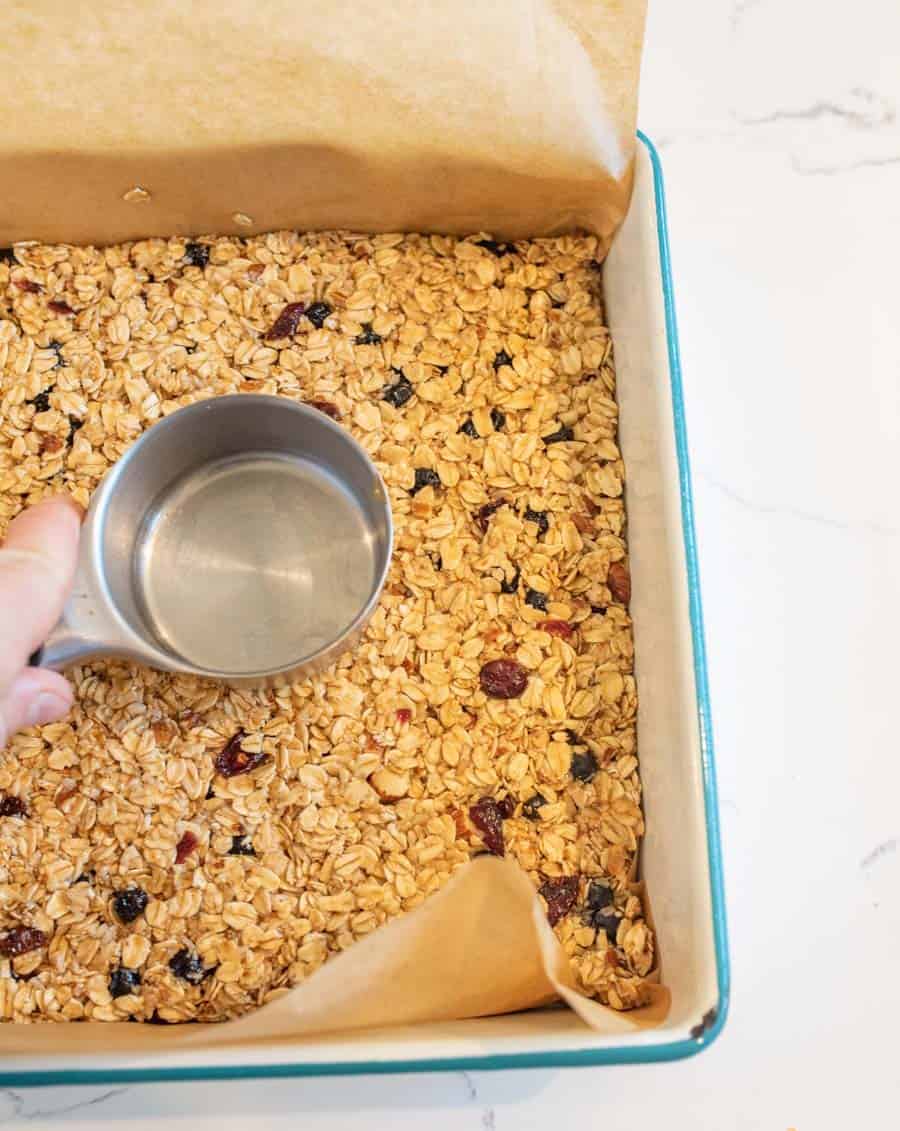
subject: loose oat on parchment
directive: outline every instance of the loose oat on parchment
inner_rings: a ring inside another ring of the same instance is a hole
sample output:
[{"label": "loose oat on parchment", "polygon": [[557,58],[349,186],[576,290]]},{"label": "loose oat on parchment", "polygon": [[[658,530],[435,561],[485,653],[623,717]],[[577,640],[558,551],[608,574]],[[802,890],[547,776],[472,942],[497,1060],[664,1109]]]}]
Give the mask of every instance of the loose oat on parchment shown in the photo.
[{"label": "loose oat on parchment", "polygon": [[638,1005],[653,958],[653,938],[629,885],[643,828],[635,737],[636,700],[613,364],[591,237],[500,244],[487,239],[279,233],[245,240],[150,240],[101,250],[23,245],[0,262],[0,533],[19,509],[50,491],[68,490],[84,505],[105,470],[158,417],[201,397],[250,390],[314,402],[348,426],[373,457],[391,490],[397,550],[384,596],[361,646],[327,674],[278,692],[244,692],[109,661],[75,669],[76,705],[69,721],[18,735],[0,756],[0,1018],[218,1020],[243,1014],[389,919],[419,904],[477,851],[505,851],[533,876],[584,991],[619,1009]]}]

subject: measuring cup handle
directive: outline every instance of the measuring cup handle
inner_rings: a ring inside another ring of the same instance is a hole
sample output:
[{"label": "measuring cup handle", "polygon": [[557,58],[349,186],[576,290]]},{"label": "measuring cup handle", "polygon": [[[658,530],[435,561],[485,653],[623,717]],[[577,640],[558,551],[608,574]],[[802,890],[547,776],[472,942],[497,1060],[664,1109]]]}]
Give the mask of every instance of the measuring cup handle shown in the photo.
[{"label": "measuring cup handle", "polygon": [[64,613],[63,617],[51,631],[42,645],[33,652],[29,658],[29,666],[61,671],[72,665],[111,651],[97,640],[91,640],[75,631],[67,622]]}]

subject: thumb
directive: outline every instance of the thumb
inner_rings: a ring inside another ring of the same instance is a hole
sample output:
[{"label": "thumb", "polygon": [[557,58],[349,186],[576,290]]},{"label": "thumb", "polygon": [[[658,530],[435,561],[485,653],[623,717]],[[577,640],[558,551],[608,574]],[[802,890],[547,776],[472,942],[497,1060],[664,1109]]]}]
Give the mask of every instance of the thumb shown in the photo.
[{"label": "thumb", "polygon": [[37,668],[29,668],[16,677],[0,704],[0,750],[15,732],[24,727],[44,725],[63,717],[72,705],[73,695],[68,681],[59,673]]}]

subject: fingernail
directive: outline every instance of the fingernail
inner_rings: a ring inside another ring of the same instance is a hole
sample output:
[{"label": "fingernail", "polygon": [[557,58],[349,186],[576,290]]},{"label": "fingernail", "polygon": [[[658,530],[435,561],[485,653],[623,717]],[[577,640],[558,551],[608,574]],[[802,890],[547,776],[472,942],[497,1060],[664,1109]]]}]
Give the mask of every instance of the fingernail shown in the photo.
[{"label": "fingernail", "polygon": [[68,709],[69,704],[60,696],[47,692],[42,692],[30,703],[26,713],[25,726],[39,726],[55,721],[63,716]]}]

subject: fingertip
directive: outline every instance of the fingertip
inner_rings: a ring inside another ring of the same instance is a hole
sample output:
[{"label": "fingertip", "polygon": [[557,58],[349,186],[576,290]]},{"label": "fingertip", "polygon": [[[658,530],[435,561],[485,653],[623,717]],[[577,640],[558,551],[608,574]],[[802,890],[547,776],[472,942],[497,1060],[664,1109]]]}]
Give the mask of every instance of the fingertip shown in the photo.
[{"label": "fingertip", "polygon": [[45,725],[63,718],[72,707],[73,695],[71,686],[65,678],[58,673],[36,668],[29,668],[16,677],[0,705],[0,749],[16,731],[24,727]]}]

